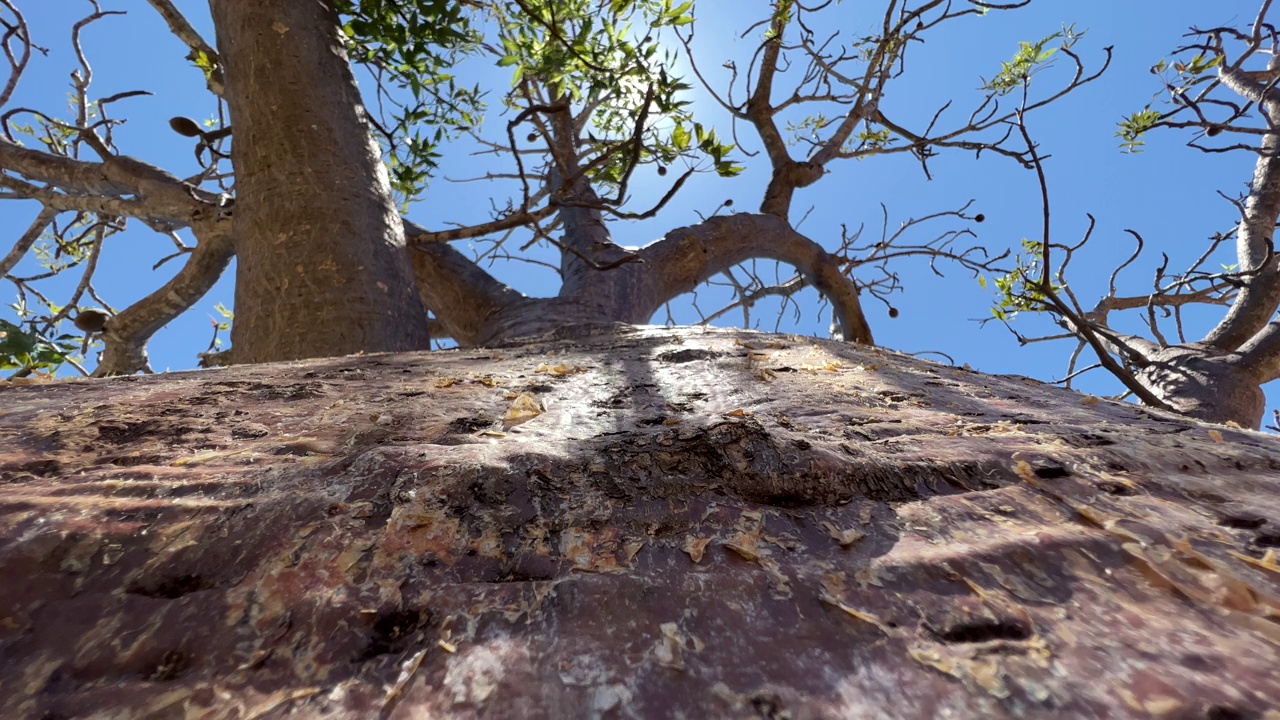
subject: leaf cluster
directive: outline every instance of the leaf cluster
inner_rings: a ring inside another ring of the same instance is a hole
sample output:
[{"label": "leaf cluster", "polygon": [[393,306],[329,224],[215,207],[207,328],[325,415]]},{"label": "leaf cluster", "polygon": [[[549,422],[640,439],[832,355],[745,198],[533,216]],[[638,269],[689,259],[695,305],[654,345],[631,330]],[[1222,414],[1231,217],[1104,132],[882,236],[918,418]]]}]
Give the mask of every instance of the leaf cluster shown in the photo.
[{"label": "leaf cluster", "polygon": [[[1177,98],[1186,98],[1192,88],[1211,80],[1215,76],[1209,72],[1221,65],[1224,56],[1219,54],[1208,57],[1202,53],[1198,53],[1185,61],[1170,61],[1162,59],[1151,67],[1152,74],[1163,76],[1165,88],[1174,100],[1175,105],[1181,105]],[[1173,113],[1164,113],[1154,110],[1149,103],[1143,109],[1122,117],[1115,134],[1120,139],[1123,152],[1134,154],[1141,152],[1145,144],[1144,135],[1149,131],[1164,124],[1172,117]]]},{"label": "leaf cluster", "polygon": [[[1023,41],[1019,43],[1019,48],[1012,59],[1001,63],[1001,70],[989,80],[984,82],[982,89],[991,91],[1000,95],[1006,95],[1024,86],[1035,72],[1048,65],[1056,52],[1060,49],[1070,49],[1083,34],[1075,30],[1072,25],[1034,42]],[[1052,42],[1059,39],[1063,40],[1058,47],[1046,47]]]},{"label": "leaf cluster", "polygon": [[17,370],[26,373],[34,372],[49,373],[56,371],[79,346],[75,335],[63,334],[51,340],[45,338],[35,330],[36,320],[27,321],[28,329],[0,318],[0,370]]},{"label": "leaf cluster", "polygon": [[389,125],[383,129],[393,189],[408,200],[420,195],[440,157],[437,148],[459,129],[477,125],[484,107],[479,86],[461,87],[449,70],[464,53],[477,49],[480,38],[467,11],[476,7],[474,3],[451,0],[337,0],[336,7],[343,19],[342,29],[352,61],[369,69],[378,78],[380,94],[389,86],[401,92],[406,100],[395,99]]},{"label": "leaf cluster", "polygon": [[663,168],[681,157],[709,159],[715,172],[728,178],[743,170],[728,157],[734,145],[720,141],[714,130],[694,120],[690,107],[690,84],[669,70],[677,63],[674,52],[662,43],[662,30],[692,24],[693,2],[674,3],[670,0],[516,0],[502,4],[496,15],[500,24],[496,66],[511,69],[513,90],[509,102],[513,108],[541,101],[564,101],[590,110],[581,148],[596,159],[587,161],[589,179],[610,188],[620,188],[637,164],[656,163]]},{"label": "leaf cluster", "polygon": [[[1049,305],[1041,278],[1044,274],[1041,260],[1044,250],[1043,242],[1024,238],[1021,242],[1022,250],[1015,258],[1016,265],[1011,271],[993,279],[996,300],[991,309],[992,316],[999,321],[1008,321],[1017,313],[1025,311],[1036,312],[1045,310]],[[983,289],[988,287],[986,277],[979,274],[978,280]],[[1051,291],[1057,292],[1061,286],[1050,284]]]}]

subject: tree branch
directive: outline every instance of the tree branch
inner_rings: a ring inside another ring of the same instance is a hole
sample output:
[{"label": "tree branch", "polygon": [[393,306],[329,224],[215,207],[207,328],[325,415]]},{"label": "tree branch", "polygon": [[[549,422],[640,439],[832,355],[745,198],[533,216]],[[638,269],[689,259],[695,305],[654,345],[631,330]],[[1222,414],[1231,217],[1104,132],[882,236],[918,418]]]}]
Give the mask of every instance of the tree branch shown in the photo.
[{"label": "tree branch", "polygon": [[795,266],[814,287],[831,301],[846,340],[867,344],[874,343],[871,331],[861,307],[856,284],[842,272],[838,260],[814,241],[796,231],[784,220],[773,215],[741,213],[711,218],[696,225],[672,230],[659,240],[636,253],[646,262],[614,271],[634,273],[638,280],[632,293],[635,322],[645,322],[668,300],[693,289],[699,284],[727,269],[752,258],[768,258]]},{"label": "tree branch", "polygon": [[219,97],[223,96],[224,82],[220,57],[214,48],[205,41],[194,28],[169,0],[147,0],[167,23],[172,33],[191,49],[186,58],[199,66],[202,56],[212,69],[208,73],[206,79],[209,90]]},{"label": "tree branch", "polygon": [[196,229],[198,243],[180,271],[164,285],[110,319],[103,331],[105,347],[94,375],[98,377],[150,371],[146,345],[154,333],[184,312],[208,292],[222,275],[235,253],[229,224],[208,220]]},{"label": "tree branch", "polygon": [[481,337],[487,320],[496,313],[513,305],[527,300],[525,296],[497,280],[460,252],[445,243],[438,242],[420,243],[410,229],[406,228],[410,259],[417,279],[419,291],[424,304],[447,330],[447,334],[463,346],[475,346]]}]

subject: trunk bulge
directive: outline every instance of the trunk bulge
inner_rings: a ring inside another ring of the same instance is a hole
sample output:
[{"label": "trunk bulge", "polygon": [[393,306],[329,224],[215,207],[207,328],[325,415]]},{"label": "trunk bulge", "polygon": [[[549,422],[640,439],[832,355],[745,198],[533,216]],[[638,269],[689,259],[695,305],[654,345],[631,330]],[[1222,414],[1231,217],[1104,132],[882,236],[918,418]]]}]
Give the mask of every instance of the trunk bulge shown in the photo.
[{"label": "trunk bulge", "polygon": [[342,44],[338,17],[330,3],[319,0],[210,0],[223,62],[234,135],[232,156],[236,175],[236,207],[233,222],[237,239],[236,318],[232,334],[235,362],[260,362],[370,352],[424,349],[428,344],[425,315],[404,251],[403,227],[390,196],[389,184]]},{"label": "trunk bulge", "polygon": [[1260,427],[1266,400],[1259,381],[1238,355],[1218,353],[1201,342],[1165,348],[1149,358],[1150,362],[1138,375],[1138,379],[1177,412],[1191,418],[1216,423],[1234,422],[1245,428],[1256,429]]}]

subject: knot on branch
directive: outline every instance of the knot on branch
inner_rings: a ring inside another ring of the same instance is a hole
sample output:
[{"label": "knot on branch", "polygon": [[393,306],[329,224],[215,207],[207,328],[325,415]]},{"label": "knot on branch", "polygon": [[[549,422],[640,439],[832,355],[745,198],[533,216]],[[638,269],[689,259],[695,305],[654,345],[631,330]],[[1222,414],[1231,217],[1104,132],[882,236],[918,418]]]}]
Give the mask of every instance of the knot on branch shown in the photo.
[{"label": "knot on branch", "polygon": [[781,180],[796,188],[806,187],[820,180],[824,174],[824,167],[819,163],[808,161],[792,161],[782,166],[775,171],[775,180]]}]

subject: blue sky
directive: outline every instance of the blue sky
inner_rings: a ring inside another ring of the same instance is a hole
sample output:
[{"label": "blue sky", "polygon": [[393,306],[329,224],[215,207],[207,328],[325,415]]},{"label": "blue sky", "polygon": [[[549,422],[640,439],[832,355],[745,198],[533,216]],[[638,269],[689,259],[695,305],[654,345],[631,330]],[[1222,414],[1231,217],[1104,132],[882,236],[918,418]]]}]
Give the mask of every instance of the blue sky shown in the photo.
[{"label": "blue sky", "polygon": [[[1216,193],[1239,194],[1251,176],[1253,157],[1242,153],[1210,156],[1182,146],[1189,136],[1156,132],[1141,155],[1122,155],[1114,135],[1118,118],[1145,105],[1161,88],[1149,68],[1181,43],[1188,26],[1248,23],[1256,9],[1253,2],[1207,3],[1184,0],[1035,0],[1028,9],[965,19],[935,31],[909,56],[906,75],[890,87],[885,103],[897,120],[918,127],[948,99],[955,99],[954,119],[968,115],[982,78],[992,76],[1023,40],[1035,40],[1070,24],[1088,32],[1075,48],[1091,69],[1101,63],[1105,46],[1114,46],[1112,66],[1102,79],[1029,118],[1030,130],[1046,155],[1055,241],[1077,240],[1091,212],[1099,221],[1090,250],[1075,261],[1071,287],[1087,306],[1104,291],[1108,272],[1134,247],[1124,228],[1142,233],[1149,250],[1120,281],[1136,295],[1148,288],[1161,251],[1170,254],[1172,268],[1201,251],[1209,234],[1231,228],[1235,209]],[[988,219],[975,227],[979,242],[996,251],[1040,235],[1039,191],[1033,175],[1001,157],[949,151],[930,160],[933,181],[926,180],[918,164],[907,155],[838,162],[821,182],[797,193],[792,216],[808,236],[832,246],[842,227],[866,226],[863,238],[878,236],[885,204],[891,232],[902,220],[958,207],[968,201]],[[173,38],[150,6],[138,0],[102,0],[104,10],[127,10],[127,16],[105,18],[85,29],[84,48],[94,70],[93,95],[100,97],[134,89],[154,93],[115,104],[114,116],[129,118],[116,134],[121,150],[183,176],[196,171],[190,140],[168,130],[169,116],[213,117],[217,109],[198,72],[185,63],[186,48]],[[948,277],[938,278],[919,262],[898,267],[906,291],[892,298],[900,316],[891,320],[884,306],[868,300],[869,319],[880,345],[909,352],[940,351],[979,370],[1021,374],[1047,380],[1063,376],[1071,342],[1043,343],[1022,347],[997,323],[981,327],[973,320],[989,316],[992,295],[961,269],[940,265]],[[79,0],[19,0],[37,43],[50,49],[49,57],[35,56],[13,104],[64,114],[74,60],[69,51],[69,24],[90,6]],[[738,179],[698,178],[662,215],[643,223],[615,223],[615,241],[641,246],[733,198],[736,210],[756,207],[769,172],[761,162],[746,159],[747,171]],[[159,286],[178,268],[173,263],[153,272],[152,264],[173,250],[170,242],[135,223],[130,231],[112,238],[103,254],[95,286],[111,304],[121,309]],[[155,370],[191,368],[209,340],[214,304],[233,302],[231,273],[203,301],[154,337],[149,349]],[[724,59],[749,54],[756,40],[737,38],[763,1],[700,0],[697,53],[713,77]],[[489,197],[503,203],[503,189],[478,183],[453,184],[439,178],[408,216],[426,227],[488,219]],[[865,2],[843,2],[827,18],[823,27],[849,35],[866,34],[878,19]],[[554,293],[555,276],[526,264],[492,268],[494,273],[530,296]],[[813,312],[817,296],[803,295],[800,318],[784,313],[781,330],[825,334],[826,320]],[[442,178],[474,176],[487,167],[460,147],[445,148]],[[14,239],[38,211],[31,202],[0,202],[0,218]],[[177,4],[200,28],[209,28],[205,1],[181,0]],[[666,187],[653,175],[635,187],[637,208]],[[1054,87],[1069,66],[1062,62],[1033,81],[1033,92]],[[1219,318],[1209,311],[1191,314],[1186,328],[1193,337]],[[1023,316],[1015,324],[1026,335],[1053,331],[1043,320]],[[1098,370],[1080,384],[1100,393],[1116,386]],[[723,135],[729,138],[731,126],[708,105],[697,105]],[[777,312],[758,308],[752,316],[762,330],[775,328]],[[463,67],[461,73],[483,70],[480,78],[500,92],[505,86],[494,71]],[[756,150],[748,128],[739,128],[744,148]],[[697,318],[685,308],[674,316],[683,323]],[[489,128],[500,131],[506,120],[491,118]],[[736,312],[720,321],[726,325],[742,319]],[[4,303],[12,301],[12,285],[5,284]],[[58,300],[57,283],[44,286]],[[715,309],[704,293],[703,310]],[[957,227],[940,222],[935,232]]]}]

